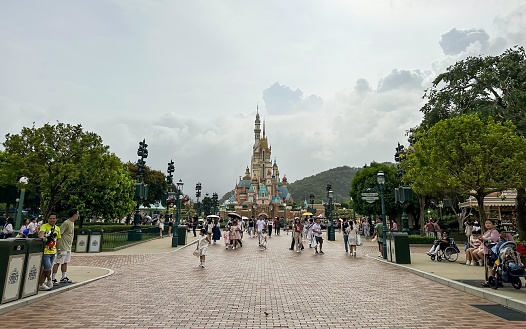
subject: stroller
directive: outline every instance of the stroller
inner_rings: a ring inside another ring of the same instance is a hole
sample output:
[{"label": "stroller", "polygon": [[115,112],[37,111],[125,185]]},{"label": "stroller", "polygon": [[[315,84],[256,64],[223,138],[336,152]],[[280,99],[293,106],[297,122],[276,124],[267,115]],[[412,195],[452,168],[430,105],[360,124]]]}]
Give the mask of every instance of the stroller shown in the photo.
[{"label": "stroller", "polygon": [[517,290],[522,287],[521,277],[526,277],[525,267],[517,250],[517,244],[513,241],[505,241],[507,242],[492,243],[487,245],[490,251],[487,255],[487,264],[492,265],[495,272],[495,276],[489,276],[487,281],[493,289],[497,289],[501,283],[510,283]]}]

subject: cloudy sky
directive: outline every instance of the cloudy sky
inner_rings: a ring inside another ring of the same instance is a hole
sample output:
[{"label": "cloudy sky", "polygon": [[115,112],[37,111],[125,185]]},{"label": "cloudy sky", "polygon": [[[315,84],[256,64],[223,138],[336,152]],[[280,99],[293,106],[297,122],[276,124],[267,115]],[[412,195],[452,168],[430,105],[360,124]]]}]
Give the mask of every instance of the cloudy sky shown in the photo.
[{"label": "cloudy sky", "polygon": [[423,91],[434,77],[456,61],[471,55],[495,55],[512,46],[526,44],[526,7],[523,0],[423,1],[419,0],[359,1],[266,0],[184,1],[141,0],[25,1],[0,0],[0,136],[20,132],[22,127],[59,121],[83,126],[101,136],[110,149],[124,161],[136,161],[138,142],[145,138],[149,147],[148,165],[165,173],[170,158],[176,163],[175,178],[185,181],[185,191],[192,195],[197,181],[202,183],[204,193],[218,192],[220,196],[232,189],[250,161],[256,106],[266,123],[266,132],[282,176],[286,175],[290,182],[339,166],[362,166],[373,161],[392,161],[396,142],[406,142],[405,131],[420,122]]}]

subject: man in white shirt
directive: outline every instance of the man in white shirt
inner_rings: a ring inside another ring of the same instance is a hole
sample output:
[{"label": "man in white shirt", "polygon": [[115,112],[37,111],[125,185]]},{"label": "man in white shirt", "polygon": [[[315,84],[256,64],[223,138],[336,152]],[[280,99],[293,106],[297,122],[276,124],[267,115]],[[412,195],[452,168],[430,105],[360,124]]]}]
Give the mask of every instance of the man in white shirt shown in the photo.
[{"label": "man in white shirt", "polygon": [[324,254],[323,250],[322,252],[322,247],[323,241],[321,227],[320,223],[321,221],[320,219],[316,219],[315,223],[312,227],[312,231],[317,242],[317,244],[315,248],[315,253],[318,254],[318,245],[319,247],[319,254]]},{"label": "man in white shirt", "polygon": [[256,226],[257,230],[258,238],[259,245],[261,245],[261,235],[263,228],[266,228],[266,222],[264,217],[262,216],[264,215],[260,215],[259,217],[258,215],[258,221],[257,219]]},{"label": "man in white shirt", "polygon": [[29,234],[28,237],[33,238],[37,237],[38,236],[37,229],[38,225],[36,219],[37,219],[34,215],[31,219],[30,223],[28,225]]}]

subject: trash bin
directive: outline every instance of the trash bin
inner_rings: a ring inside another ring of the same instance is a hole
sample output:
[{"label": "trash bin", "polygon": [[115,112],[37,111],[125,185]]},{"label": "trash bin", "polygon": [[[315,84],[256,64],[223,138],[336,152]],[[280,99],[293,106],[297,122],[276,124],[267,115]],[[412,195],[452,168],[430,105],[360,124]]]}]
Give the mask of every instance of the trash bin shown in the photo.
[{"label": "trash bin", "polygon": [[89,242],[88,252],[91,253],[97,253],[101,251],[102,247],[102,242],[103,232],[105,232],[101,229],[95,229],[91,231]]},{"label": "trash bin", "polygon": [[393,240],[392,248],[393,258],[393,262],[396,262],[398,264],[411,264],[410,252],[408,232],[393,232],[391,233]]},{"label": "trash bin", "polygon": [[24,269],[27,257],[27,244],[26,239],[9,238],[7,239],[0,240],[0,271],[1,297],[0,304],[16,300],[20,298],[20,294]]},{"label": "trash bin", "polygon": [[24,273],[24,280],[22,285],[22,289],[21,298],[23,298],[35,295],[38,293],[38,285],[41,267],[42,267],[42,262],[44,246],[43,240],[38,238],[32,239],[26,239],[27,245],[27,259],[25,268]]},{"label": "trash bin", "polygon": [[78,234],[77,236],[76,243],[75,252],[80,253],[85,253],[88,251],[89,239],[91,234],[91,230],[87,229],[81,229]]},{"label": "trash bin", "polygon": [[386,238],[386,242],[387,256],[387,260],[390,262],[396,262],[395,247],[393,241],[393,237],[392,232],[388,232]]},{"label": "trash bin", "polygon": [[187,243],[187,227],[184,225],[179,225],[178,228],[178,245],[186,245]]}]

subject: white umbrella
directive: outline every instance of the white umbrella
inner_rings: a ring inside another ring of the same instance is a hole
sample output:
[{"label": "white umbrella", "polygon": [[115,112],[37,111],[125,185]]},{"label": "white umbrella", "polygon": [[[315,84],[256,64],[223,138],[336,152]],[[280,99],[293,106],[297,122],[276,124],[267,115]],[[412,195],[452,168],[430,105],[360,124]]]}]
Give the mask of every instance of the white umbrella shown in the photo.
[{"label": "white umbrella", "polygon": [[242,219],[245,220],[249,220],[249,218],[245,216],[242,216]]},{"label": "white umbrella", "polygon": [[239,215],[240,214],[234,213],[228,213],[227,215],[232,218],[242,219],[241,218],[243,217]]},{"label": "white umbrella", "polygon": [[219,218],[217,219],[221,218],[217,215],[208,215],[207,218]]}]

